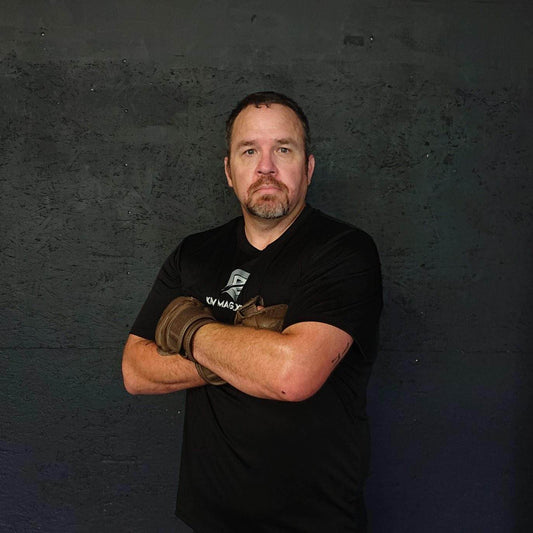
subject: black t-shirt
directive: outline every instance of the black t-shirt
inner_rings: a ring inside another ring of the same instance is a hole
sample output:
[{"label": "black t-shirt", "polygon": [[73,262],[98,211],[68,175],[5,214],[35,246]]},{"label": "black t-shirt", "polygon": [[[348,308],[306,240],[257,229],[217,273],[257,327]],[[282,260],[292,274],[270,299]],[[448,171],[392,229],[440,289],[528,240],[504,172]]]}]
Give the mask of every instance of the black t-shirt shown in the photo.
[{"label": "black t-shirt", "polygon": [[[376,349],[378,321],[382,305],[380,266],[375,244],[365,232],[307,206],[286,232],[262,251],[251,246],[245,238],[242,216],[218,228],[187,237],[165,262],[131,331],[135,335],[153,340],[158,318],[169,301],[179,295],[190,295],[209,305],[218,321],[233,323],[236,309],[253,296],[262,295],[265,305],[288,304],[284,327],[303,321],[316,321],[333,325],[349,333],[355,339],[352,347],[318,392],[306,401],[292,403],[251,397],[229,385],[199,387],[187,391],[184,434],[177,507],[177,514],[199,533],[272,532],[362,532],[365,522],[362,490],[368,467],[369,439],[365,407],[366,388]],[[259,345],[256,356],[262,357]]]}]

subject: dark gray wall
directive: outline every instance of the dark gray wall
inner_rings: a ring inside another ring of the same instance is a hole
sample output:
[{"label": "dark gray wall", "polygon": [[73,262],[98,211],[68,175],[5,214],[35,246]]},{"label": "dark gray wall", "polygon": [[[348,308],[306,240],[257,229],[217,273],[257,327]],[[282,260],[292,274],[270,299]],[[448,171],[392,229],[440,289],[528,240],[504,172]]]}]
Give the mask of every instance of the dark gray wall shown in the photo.
[{"label": "dark gray wall", "polygon": [[179,455],[184,396],[128,397],[121,384],[121,345],[163,259],[184,235],[225,221],[238,210],[223,177],[223,127],[226,114],[240,97],[254,90],[274,89],[295,97],[309,113],[318,165],[310,196],[312,205],[364,228],[374,236],[382,256],[386,305],[382,322],[382,348],[368,395],[374,447],[368,498],[374,532],[526,532],[533,527],[531,468],[532,311],[533,189],[531,183],[531,2],[523,1],[332,0],[328,2],[115,0],[85,2],[10,0],[0,4],[0,169],[2,209],[0,511],[0,531],[122,531],[126,532],[179,531],[172,519]]}]

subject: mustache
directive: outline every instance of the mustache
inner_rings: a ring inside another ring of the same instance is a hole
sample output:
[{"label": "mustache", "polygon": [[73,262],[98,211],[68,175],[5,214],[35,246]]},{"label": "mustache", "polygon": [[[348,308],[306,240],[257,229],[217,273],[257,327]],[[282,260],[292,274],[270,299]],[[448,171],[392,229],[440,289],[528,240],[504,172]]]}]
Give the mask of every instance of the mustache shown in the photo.
[{"label": "mustache", "polygon": [[265,186],[273,186],[277,187],[283,191],[283,192],[287,192],[287,187],[282,183],[271,177],[267,176],[262,178],[261,178],[253,184],[252,184],[248,190],[248,194],[252,194],[262,187]]}]

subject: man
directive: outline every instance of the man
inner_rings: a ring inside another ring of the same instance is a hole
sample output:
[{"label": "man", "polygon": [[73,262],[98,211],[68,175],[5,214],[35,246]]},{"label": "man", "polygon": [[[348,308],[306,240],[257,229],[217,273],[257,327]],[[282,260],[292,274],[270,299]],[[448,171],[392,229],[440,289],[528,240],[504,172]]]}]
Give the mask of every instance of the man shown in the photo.
[{"label": "man", "polygon": [[133,394],[158,394],[187,389],[183,446],[176,514],[199,533],[272,532],[358,532],[367,529],[362,487],[368,467],[369,439],[365,408],[366,387],[376,350],[377,325],[382,304],[379,259],[372,239],[363,231],[331,218],[305,204],[315,164],[314,156],[309,153],[309,125],[303,112],[293,100],[274,92],[250,94],[238,104],[227,121],[227,156],[224,162],[227,181],[242,206],[242,216],[220,227],[187,237],[166,260],[132,329],[124,350],[123,372],[126,389]]}]

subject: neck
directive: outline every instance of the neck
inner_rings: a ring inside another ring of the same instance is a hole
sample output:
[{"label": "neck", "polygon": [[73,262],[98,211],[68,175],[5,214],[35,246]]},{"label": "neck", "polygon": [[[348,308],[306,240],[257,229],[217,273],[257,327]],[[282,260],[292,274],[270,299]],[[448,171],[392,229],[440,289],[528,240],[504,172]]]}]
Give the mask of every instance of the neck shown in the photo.
[{"label": "neck", "polygon": [[284,217],[276,219],[265,219],[252,215],[243,209],[245,235],[250,244],[256,249],[263,250],[270,244],[279,238],[292,224],[298,217],[305,206],[305,202],[303,205]]}]

